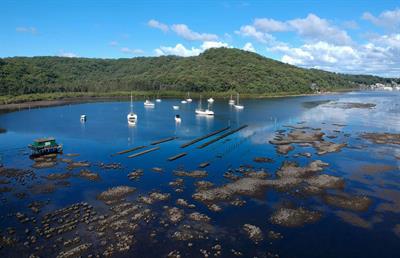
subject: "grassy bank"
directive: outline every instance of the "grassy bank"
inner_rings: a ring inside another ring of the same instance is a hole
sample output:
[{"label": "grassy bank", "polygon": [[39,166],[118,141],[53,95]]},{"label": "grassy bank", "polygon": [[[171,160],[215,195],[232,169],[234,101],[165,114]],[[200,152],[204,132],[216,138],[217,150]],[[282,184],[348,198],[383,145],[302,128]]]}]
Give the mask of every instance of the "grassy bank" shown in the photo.
[{"label": "grassy bank", "polygon": [[[0,105],[24,103],[28,102],[43,101],[68,100],[69,99],[94,99],[99,98],[110,99],[129,98],[131,91],[116,91],[114,92],[79,92],[57,93],[50,93],[30,94],[14,96],[0,96]],[[163,91],[159,92],[147,91],[133,91],[134,99],[143,99],[147,97],[153,99],[157,97],[157,95],[161,98],[185,98],[187,93],[186,92],[172,91]],[[282,92],[280,93],[266,93],[260,94],[242,93],[240,98],[264,98],[275,97],[294,96],[309,95],[313,93],[303,94],[296,92]],[[216,98],[229,98],[231,94],[235,97],[236,92],[203,92],[201,93],[191,93],[190,96],[195,99],[200,97],[201,94],[205,98],[211,97]],[[351,89],[343,89],[339,91],[348,91]]]}]

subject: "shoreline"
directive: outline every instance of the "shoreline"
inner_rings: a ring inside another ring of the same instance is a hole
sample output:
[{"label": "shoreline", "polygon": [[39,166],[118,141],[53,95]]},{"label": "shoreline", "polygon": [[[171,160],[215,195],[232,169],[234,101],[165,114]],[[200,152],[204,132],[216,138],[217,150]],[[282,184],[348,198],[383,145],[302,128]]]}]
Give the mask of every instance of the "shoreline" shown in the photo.
[{"label": "shoreline", "polygon": [[[77,97],[68,96],[75,93],[60,94],[56,94],[54,98],[53,96],[48,99],[41,99],[41,94],[35,94],[35,97],[39,98],[38,100],[28,101],[21,100],[7,104],[0,104],[0,114],[8,113],[28,109],[47,107],[59,106],[73,104],[78,104],[96,102],[124,101],[129,99],[130,93],[128,92],[125,94],[116,93],[102,94],[98,96],[90,94],[86,96],[75,96]],[[326,95],[330,95],[345,92],[355,91],[358,89],[345,89],[345,90],[325,92],[323,93],[291,94],[261,95],[263,94],[241,94],[241,99],[250,99],[248,98],[257,99],[279,98],[294,97],[311,96]],[[200,94],[205,95],[215,95],[214,99],[228,99],[230,94],[231,93],[217,93],[210,92],[206,93],[192,93],[191,98],[197,98]],[[167,94],[161,94],[160,97],[166,99],[177,99],[185,97],[185,93],[173,93],[167,92]],[[136,100],[134,101],[145,99],[146,94],[142,92],[135,92]],[[46,98],[45,93],[42,98]],[[148,94],[149,95],[156,95],[154,94]]]}]

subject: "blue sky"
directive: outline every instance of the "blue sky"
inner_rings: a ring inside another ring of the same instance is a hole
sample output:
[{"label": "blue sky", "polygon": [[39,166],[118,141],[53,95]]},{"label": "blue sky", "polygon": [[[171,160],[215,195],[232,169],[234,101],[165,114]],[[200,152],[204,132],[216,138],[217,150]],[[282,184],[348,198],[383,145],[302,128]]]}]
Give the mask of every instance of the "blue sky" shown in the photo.
[{"label": "blue sky", "polygon": [[0,17],[0,56],[54,56],[112,58],[126,58],[140,56],[152,56],[173,54],[184,56],[197,55],[211,47],[234,47],[256,52],[264,56],[299,66],[318,68],[337,72],[373,74],[400,77],[400,5],[399,1],[264,1],[124,1],[93,1],[59,0],[47,1],[1,0],[0,7],[3,13]]}]

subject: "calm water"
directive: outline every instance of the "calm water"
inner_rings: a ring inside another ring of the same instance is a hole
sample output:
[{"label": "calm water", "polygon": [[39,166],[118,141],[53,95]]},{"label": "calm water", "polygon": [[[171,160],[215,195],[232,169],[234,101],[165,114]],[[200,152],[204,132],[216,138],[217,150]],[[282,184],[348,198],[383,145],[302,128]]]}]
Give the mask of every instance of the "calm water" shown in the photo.
[{"label": "calm water", "polygon": [[[6,133],[0,134],[0,148],[1,162],[5,167],[30,168],[34,162],[28,157],[26,147],[33,139],[45,136],[54,136],[64,147],[64,153],[79,153],[80,157],[74,157],[74,161],[89,161],[93,165],[88,169],[100,173],[101,181],[95,182],[77,178],[68,179],[72,186],[59,188],[52,194],[30,194],[23,186],[15,184],[15,191],[2,194],[1,233],[9,226],[17,227],[17,235],[22,234],[25,227],[16,222],[15,216],[7,216],[19,211],[29,213],[27,205],[34,200],[50,200],[50,204],[42,208],[41,214],[81,201],[86,201],[101,209],[107,209],[95,196],[111,186],[126,185],[137,187],[137,192],[130,198],[156,190],[172,193],[171,199],[158,205],[174,206],[176,198],[183,198],[197,205],[195,210],[209,215],[218,235],[198,243],[191,249],[183,243],[165,238],[154,244],[148,244],[144,238],[122,257],[156,257],[165,257],[168,252],[178,248],[184,254],[201,257],[199,249],[210,249],[217,237],[223,248],[222,257],[232,257],[231,249],[240,250],[244,257],[265,257],[268,252],[284,257],[400,257],[400,226],[396,227],[400,222],[400,186],[399,163],[400,149],[398,145],[376,145],[359,137],[362,132],[381,132],[400,133],[400,93],[358,92],[334,95],[269,99],[265,100],[243,100],[244,110],[238,111],[229,106],[226,100],[216,100],[211,108],[217,113],[214,117],[200,117],[193,114],[197,104],[196,100],[189,104],[180,104],[180,100],[164,100],[153,108],[144,108],[142,100],[134,103],[134,110],[138,115],[138,123],[133,128],[127,125],[126,116],[129,111],[129,102],[102,102],[26,110],[0,115],[0,128],[7,129]],[[177,178],[171,173],[175,169],[196,170],[201,162],[209,161],[210,165],[205,170],[210,174],[204,179],[220,185],[230,181],[222,176],[230,168],[237,168],[242,165],[252,165],[258,168],[263,168],[272,174],[280,167],[283,161],[296,161],[304,166],[316,158],[329,163],[326,173],[345,178],[346,184],[345,193],[366,195],[374,201],[367,212],[353,212],[363,223],[347,220],[338,215],[342,209],[324,204],[318,196],[299,196],[268,190],[259,198],[241,197],[248,202],[242,207],[225,205],[220,213],[211,212],[201,203],[190,198],[195,189],[192,183],[200,179],[185,178],[184,193],[175,193],[168,183]],[[317,156],[313,148],[296,148],[287,155],[277,155],[274,145],[268,143],[275,135],[275,130],[286,129],[284,125],[297,125],[303,121],[307,126],[320,128],[328,135],[339,129],[339,137],[329,140],[340,143],[345,142],[350,146],[340,152]],[[268,219],[274,210],[289,203],[293,207],[301,206],[320,211],[324,214],[318,222],[294,228],[287,228],[269,223]],[[198,149],[196,144],[181,150],[179,146],[183,143],[229,125],[234,128],[245,124],[249,127],[203,149]],[[160,150],[129,160],[126,155],[110,157],[113,153],[175,135],[176,140],[160,144]],[[256,245],[248,239],[241,229],[245,222],[259,226],[266,235],[270,229],[282,234],[284,239],[271,241],[266,238]],[[344,102],[376,103],[375,109],[342,108],[324,103],[324,100]],[[52,168],[34,170],[41,182],[47,181],[40,177],[50,173],[66,172],[66,164],[60,163]],[[363,171],[361,167],[375,164],[392,166],[387,171],[373,174]],[[128,181],[127,174],[136,168],[144,169],[144,176],[138,181]],[[95,164],[100,163],[121,163],[122,170],[105,170]],[[253,159],[260,156],[272,158],[275,163],[254,163]],[[167,158],[185,151],[188,155],[170,163]],[[296,153],[306,151],[313,153],[313,158],[296,157]],[[24,199],[17,199],[14,194],[19,191],[29,193]],[[87,123],[80,123],[79,118],[82,113],[88,116]],[[182,123],[176,124],[174,120],[175,113],[182,117]],[[165,172],[155,173],[150,170],[154,167],[161,167]],[[15,256],[6,249],[0,250],[5,256]],[[171,105],[180,105],[180,110],[173,110]],[[334,123],[347,125],[339,128]],[[24,253],[31,253],[24,248]]]}]

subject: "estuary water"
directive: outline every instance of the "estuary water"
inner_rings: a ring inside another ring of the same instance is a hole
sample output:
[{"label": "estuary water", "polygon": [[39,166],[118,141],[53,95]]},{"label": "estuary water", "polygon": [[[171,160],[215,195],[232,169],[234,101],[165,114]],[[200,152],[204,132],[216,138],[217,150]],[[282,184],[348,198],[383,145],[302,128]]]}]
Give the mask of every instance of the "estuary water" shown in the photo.
[{"label": "estuary water", "polygon": [[[164,99],[152,108],[145,108],[142,101],[134,101],[133,110],[139,116],[136,126],[129,126],[126,117],[130,110],[130,103],[126,101],[88,103],[24,110],[0,115],[0,127],[6,130],[0,134],[0,154],[3,170],[0,174],[0,196],[1,200],[0,221],[0,256],[5,257],[28,257],[32,254],[42,257],[70,257],[67,252],[82,256],[143,257],[202,257],[208,256],[234,257],[398,257],[400,253],[400,145],[395,142],[380,141],[365,137],[366,133],[387,133],[397,138],[400,133],[400,92],[350,92],[340,94],[264,99],[243,99],[244,110],[237,110],[228,104],[228,99],[215,101],[210,107],[216,114],[212,117],[194,115],[198,100],[183,105],[178,99]],[[217,189],[226,184],[232,184],[254,172],[263,172],[260,180],[274,180],[278,178],[277,172],[285,163],[303,167],[317,160],[327,163],[320,172],[300,178],[303,182],[281,188],[263,187],[253,192],[229,190],[230,196],[206,201],[192,196],[204,190],[195,183],[203,180],[210,182],[209,189]],[[322,152],[311,143],[289,143],[294,149],[278,153],[274,139],[284,136],[293,131],[324,132],[323,141],[343,146],[332,151]],[[63,154],[38,160],[30,159],[28,146],[34,139],[51,136],[63,145]],[[306,181],[317,174],[326,174],[341,180],[340,187],[327,187],[305,188]],[[135,190],[112,202],[107,202],[98,195],[116,186],[128,186]],[[87,213],[82,205],[83,220],[72,223],[73,227],[62,226],[73,216],[71,205],[83,202],[91,208]],[[299,209],[313,212],[285,222],[275,220],[278,211],[298,211]],[[184,148],[179,146],[194,139],[228,126],[226,131]],[[247,127],[203,148],[198,148],[201,144],[243,125]],[[121,205],[139,205],[134,212],[123,217]],[[158,146],[158,150],[133,158],[127,156]],[[147,147],[126,154],[111,155],[138,146]],[[205,171],[201,178],[177,172]],[[165,194],[165,198],[142,199],[151,193]],[[177,138],[154,146],[150,143],[169,137]],[[78,175],[82,170],[91,172],[95,179]],[[184,151],[185,156],[173,161],[167,159]],[[245,224],[259,228],[251,234]],[[87,115],[87,121],[83,123],[79,119],[82,114]],[[179,124],[174,119],[176,113],[183,119]],[[203,219],[194,218],[193,213],[204,215]],[[210,163],[206,168],[198,168],[204,162]],[[104,220],[117,214],[121,216],[112,220]],[[136,171],[137,179],[127,175]],[[184,205],[177,199],[182,199],[192,206]],[[180,105],[180,110],[173,110],[172,105]],[[178,219],[170,218],[175,211]],[[85,221],[85,216],[92,218]]]}]

